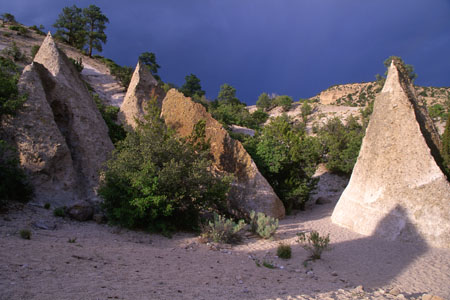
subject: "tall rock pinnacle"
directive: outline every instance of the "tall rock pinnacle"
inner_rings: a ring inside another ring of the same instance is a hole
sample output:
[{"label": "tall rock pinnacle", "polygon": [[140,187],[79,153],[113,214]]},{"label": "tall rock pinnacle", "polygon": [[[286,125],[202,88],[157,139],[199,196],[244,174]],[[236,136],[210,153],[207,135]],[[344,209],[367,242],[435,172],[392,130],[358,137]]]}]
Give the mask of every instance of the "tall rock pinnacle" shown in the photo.
[{"label": "tall rock pinnacle", "polygon": [[49,33],[42,44],[32,64],[26,67],[19,82],[19,91],[28,95],[25,107],[7,126],[10,130],[12,138],[15,142],[20,153],[21,164],[27,172],[35,189],[36,201],[44,203],[48,202],[55,205],[70,205],[75,201],[96,198],[96,190],[99,180],[99,172],[114,148],[108,134],[108,129],[90,94],[76,69],[64,53],[59,50],[50,33]]},{"label": "tall rock pinnacle", "polygon": [[120,108],[119,119],[123,124],[127,124],[133,128],[137,126],[136,120],[143,120],[145,113],[145,106],[150,99],[156,96],[158,105],[160,106],[165,95],[165,93],[163,89],[159,87],[158,82],[152,75],[147,67],[138,62],[129,85],[124,101]]},{"label": "tall rock pinnacle", "polygon": [[338,202],[331,217],[333,222],[365,235],[378,235],[392,240],[423,241],[438,247],[450,247],[450,185],[439,166],[440,156],[436,151],[439,147],[439,138],[426,112],[417,101],[413,87],[399,63],[393,61],[388,71],[388,75],[383,89],[375,100],[373,113],[355,166],[349,183]]}]

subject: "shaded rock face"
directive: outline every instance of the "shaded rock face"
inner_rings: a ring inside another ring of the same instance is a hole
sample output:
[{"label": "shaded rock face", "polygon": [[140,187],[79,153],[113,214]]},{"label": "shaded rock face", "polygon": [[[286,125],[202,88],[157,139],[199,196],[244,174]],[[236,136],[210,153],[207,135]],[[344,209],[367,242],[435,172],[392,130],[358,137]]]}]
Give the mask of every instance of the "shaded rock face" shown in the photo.
[{"label": "shaded rock face", "polygon": [[35,197],[37,201],[43,203],[48,202],[54,205],[69,205],[80,198],[95,200],[95,192],[99,179],[99,171],[114,148],[108,134],[108,129],[87,89],[70,61],[57,47],[50,33],[44,41],[32,64],[25,68],[19,82],[19,90],[28,95],[25,107],[7,126],[19,151],[21,164],[28,174],[35,191]]},{"label": "shaded rock face", "polygon": [[424,241],[433,246],[450,248],[450,185],[438,164],[439,158],[434,149],[440,144],[431,120],[416,99],[413,87],[398,63],[392,63],[389,69],[387,79],[382,91],[375,100],[374,109],[358,158],[349,183],[338,202],[332,216],[333,222],[365,235],[380,235],[392,240]]},{"label": "shaded rock face", "polygon": [[136,128],[137,124],[136,119],[142,121],[145,114],[145,107],[149,100],[156,96],[158,105],[161,106],[162,100],[164,99],[165,93],[163,89],[158,84],[157,80],[152,75],[147,67],[138,62],[129,85],[124,101],[120,107],[119,120],[124,124],[131,126],[132,128]]},{"label": "shaded rock face", "polygon": [[253,210],[278,218],[285,216],[285,210],[281,200],[277,197],[272,188],[258,170],[255,164],[240,142],[232,139],[220,123],[211,117],[211,116],[201,104],[195,103],[173,88],[167,94],[163,101],[162,108],[162,115],[165,121],[168,126],[174,128],[179,135],[184,137],[190,135],[195,124],[201,120],[205,120],[206,124],[206,138],[210,140],[211,152],[214,158],[214,166],[219,170],[234,174],[235,178],[229,193],[229,200],[232,211],[239,215],[245,215]]}]

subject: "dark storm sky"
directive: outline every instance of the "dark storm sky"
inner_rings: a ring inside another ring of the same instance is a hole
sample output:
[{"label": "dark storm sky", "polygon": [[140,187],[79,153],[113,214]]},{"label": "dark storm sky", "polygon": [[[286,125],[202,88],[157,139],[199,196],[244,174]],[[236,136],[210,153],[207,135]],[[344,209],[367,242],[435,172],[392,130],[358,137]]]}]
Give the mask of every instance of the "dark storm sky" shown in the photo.
[{"label": "dark storm sky", "polygon": [[87,7],[90,3],[99,6],[110,21],[107,30],[108,41],[102,54],[123,65],[135,65],[139,54],[146,51],[154,52],[161,67],[159,72],[163,80],[181,85],[186,75],[192,73],[199,77],[208,98],[216,98],[221,83],[229,83],[237,89],[237,96],[246,103],[253,104],[261,92],[287,94],[296,100],[313,96],[330,85],[374,80],[375,73],[384,74],[383,60],[391,55],[401,56],[406,62],[413,65],[419,77],[415,82],[420,85],[450,86],[450,0],[232,0],[134,0],[122,1],[14,0],[0,0],[0,13],[9,12],[15,15],[18,21],[27,25],[42,24],[49,30],[63,7],[75,4],[79,7]]}]

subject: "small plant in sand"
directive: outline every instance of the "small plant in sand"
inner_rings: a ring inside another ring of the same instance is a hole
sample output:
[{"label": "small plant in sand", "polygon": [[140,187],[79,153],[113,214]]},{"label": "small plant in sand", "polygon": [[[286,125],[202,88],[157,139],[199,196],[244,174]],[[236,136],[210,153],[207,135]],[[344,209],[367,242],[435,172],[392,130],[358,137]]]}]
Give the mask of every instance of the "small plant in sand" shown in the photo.
[{"label": "small plant in sand", "polygon": [[264,267],[271,269],[275,269],[275,266],[271,263],[267,261],[263,261],[262,264]]},{"label": "small plant in sand", "polygon": [[50,205],[51,207],[50,202],[49,204],[48,202],[44,204],[44,208],[48,210],[49,208],[50,210]]},{"label": "small plant in sand", "polygon": [[236,224],[232,219],[228,219],[223,216],[214,213],[214,221],[209,221],[207,225],[203,229],[202,237],[209,239],[215,242],[228,243],[238,243],[241,239],[240,232],[246,225],[244,221],[240,220]]},{"label": "small plant in sand", "polygon": [[59,208],[55,208],[53,212],[54,216],[59,217],[64,217],[65,215],[65,213],[64,208],[60,207]]},{"label": "small plant in sand", "polygon": [[275,233],[278,227],[278,219],[268,216],[267,217],[264,213],[252,211],[250,214],[250,223],[251,231],[256,234],[265,239],[268,239],[272,237]]},{"label": "small plant in sand", "polygon": [[29,240],[31,239],[31,231],[27,229],[23,229],[19,231],[21,238]]},{"label": "small plant in sand", "polygon": [[290,259],[291,257],[291,246],[286,244],[281,243],[278,247],[277,250],[277,255],[279,258],[286,259]]},{"label": "small plant in sand", "polygon": [[332,249],[329,245],[330,239],[329,234],[325,237],[320,236],[320,234],[316,231],[312,231],[308,234],[304,232],[297,233],[299,243],[303,244],[303,246],[306,250],[310,251],[311,255],[310,258],[313,260],[320,259],[323,251]]}]

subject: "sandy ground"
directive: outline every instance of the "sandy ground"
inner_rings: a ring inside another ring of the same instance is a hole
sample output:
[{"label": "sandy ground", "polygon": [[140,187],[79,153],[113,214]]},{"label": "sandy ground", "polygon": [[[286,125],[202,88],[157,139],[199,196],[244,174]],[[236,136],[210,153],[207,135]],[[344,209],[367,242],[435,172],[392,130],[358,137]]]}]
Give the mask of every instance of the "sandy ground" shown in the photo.
[{"label": "sandy ground", "polygon": [[[274,240],[262,240],[247,234],[240,245],[223,245],[218,248],[199,243],[197,236],[192,233],[177,233],[171,239],[160,235],[131,231],[91,221],[83,223],[53,216],[51,211],[29,204],[20,209],[14,209],[0,215],[0,299],[406,299],[421,299],[421,294],[430,293],[450,300],[450,249],[431,248],[425,245],[389,241],[360,235],[332,224],[330,217],[338,195],[334,195],[331,202],[323,205],[310,205],[306,211],[298,212],[282,220]],[[296,242],[296,232],[316,230],[323,234],[330,234],[332,250],[325,252],[321,260],[305,263],[309,253]],[[286,261],[276,257],[276,249],[281,241],[292,246],[292,258]],[[31,240],[20,239],[19,230],[29,228],[33,234]],[[256,261],[270,263],[276,267],[272,269],[257,265]],[[343,182],[336,182],[337,186],[329,188],[336,194]],[[329,174],[318,174],[327,180],[322,183],[331,181]],[[326,196],[326,189],[317,193]],[[77,239],[73,244],[68,239]]]}]

